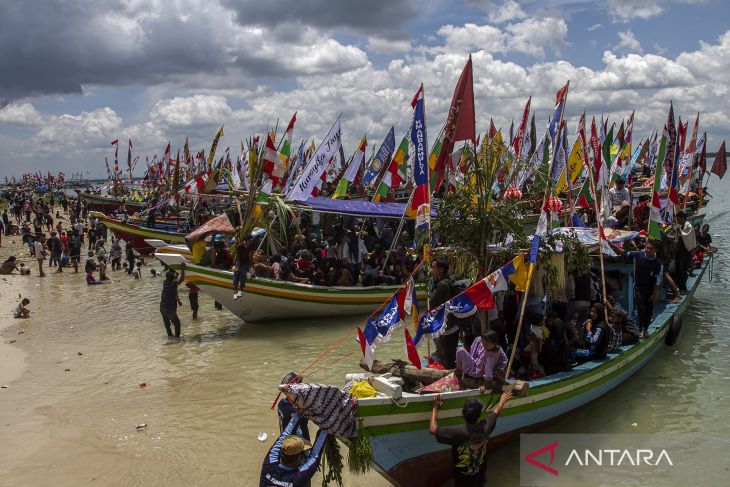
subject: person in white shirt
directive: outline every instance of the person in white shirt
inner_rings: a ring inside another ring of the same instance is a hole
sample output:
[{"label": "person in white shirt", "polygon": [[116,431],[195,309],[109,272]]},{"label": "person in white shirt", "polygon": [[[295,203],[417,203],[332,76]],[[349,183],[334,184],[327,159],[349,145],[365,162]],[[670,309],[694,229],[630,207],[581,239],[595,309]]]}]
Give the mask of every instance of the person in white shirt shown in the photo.
[{"label": "person in white shirt", "polygon": [[30,314],[30,310],[26,307],[31,301],[27,298],[23,298],[21,302],[17,305],[13,312],[14,318],[28,318]]},{"label": "person in white shirt", "polygon": [[39,277],[45,277],[45,274],[43,270],[43,262],[45,259],[45,255],[46,253],[44,248],[45,236],[42,234],[40,238],[34,242],[34,251],[35,257],[38,262],[39,268]]},{"label": "person in white shirt", "polygon": [[614,187],[609,190],[609,195],[611,206],[611,210],[612,212],[617,208],[625,201],[630,201],[630,196],[628,191],[625,187],[625,183],[623,179],[619,177],[615,182]]}]

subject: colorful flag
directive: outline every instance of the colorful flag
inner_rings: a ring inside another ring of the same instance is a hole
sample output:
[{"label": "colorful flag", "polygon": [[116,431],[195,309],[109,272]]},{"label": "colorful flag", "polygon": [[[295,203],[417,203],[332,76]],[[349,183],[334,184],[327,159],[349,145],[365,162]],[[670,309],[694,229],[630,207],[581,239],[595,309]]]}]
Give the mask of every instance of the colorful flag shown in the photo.
[{"label": "colorful flag", "polygon": [[519,128],[518,129],[517,135],[514,140],[513,147],[515,155],[518,159],[521,155],[525,141],[525,137],[530,135],[526,132],[529,115],[531,100],[531,96],[530,96],[525,106]]},{"label": "colorful flag", "polygon": [[279,153],[280,160],[285,172],[289,166],[291,154],[291,142],[293,131],[294,125],[296,121],[296,116],[297,112],[295,112],[291,119],[283,136],[281,145],[281,149]]},{"label": "colorful flag", "polygon": [[494,302],[493,295],[490,289],[488,281],[484,278],[468,288],[462,293],[449,300],[446,307],[448,313],[453,314],[458,317],[467,317],[472,315],[479,310],[488,310],[494,308]]},{"label": "colorful flag", "polygon": [[411,204],[409,213],[416,218],[416,227],[422,230],[427,230],[430,226],[430,206],[429,161],[426,160],[427,142],[425,119],[425,104],[423,86],[419,91],[420,95],[416,102],[414,113],[414,117],[411,129],[411,142],[414,147],[414,163],[413,176],[415,185],[413,194],[411,198]]},{"label": "colorful flag", "polygon": [[341,198],[346,195],[349,184],[355,181],[362,165],[365,159],[367,147],[367,138],[364,134],[352,159],[340,181],[332,197],[334,199]]},{"label": "colorful flag", "polygon": [[455,88],[444,129],[443,144],[434,167],[436,181],[434,186],[438,188],[443,180],[447,159],[452,152],[455,141],[470,140],[474,143],[476,138],[475,129],[475,117],[473,87],[472,59],[470,55]]},{"label": "colorful flag", "polygon": [[368,341],[362,330],[358,326],[357,330],[358,336],[358,341],[360,345],[363,355],[364,361],[368,368],[369,371],[372,367],[374,360],[372,342],[368,342]]},{"label": "colorful flag", "polygon": [[725,141],[724,140],[722,144],[716,155],[711,169],[711,173],[716,174],[721,180],[724,175],[727,169],[727,167]]},{"label": "colorful flag", "polygon": [[408,160],[409,138],[408,133],[402,140],[388,167],[385,171],[373,199],[374,203],[386,199],[389,189],[397,189],[406,176],[406,164]]},{"label": "colorful flag", "polygon": [[650,216],[648,226],[648,234],[650,238],[657,240],[661,239],[661,234],[660,227],[663,222],[661,201],[659,197],[664,162],[666,158],[669,136],[668,124],[670,118],[673,118],[673,110],[670,102],[670,107],[667,124],[665,123],[659,145],[659,151],[656,164],[650,211]]},{"label": "colorful flag", "polygon": [[271,180],[274,187],[278,185],[285,172],[285,167],[274,145],[273,139],[270,134],[267,135],[266,144],[262,156],[262,171]]},{"label": "colorful flag", "polygon": [[363,178],[363,184],[368,185],[373,183],[386,165],[390,163],[390,158],[393,153],[395,147],[394,126],[392,126],[382,143],[366,172]]},{"label": "colorful flag", "polygon": [[405,353],[412,365],[413,365],[419,369],[421,369],[422,366],[419,354],[415,344],[407,327],[403,329],[404,331]]},{"label": "colorful flag", "polygon": [[319,184],[322,175],[327,169],[332,158],[336,156],[341,146],[341,131],[340,118],[339,116],[321,143],[312,157],[304,168],[301,174],[289,192],[286,199],[293,200],[306,201],[311,195],[314,188]]}]

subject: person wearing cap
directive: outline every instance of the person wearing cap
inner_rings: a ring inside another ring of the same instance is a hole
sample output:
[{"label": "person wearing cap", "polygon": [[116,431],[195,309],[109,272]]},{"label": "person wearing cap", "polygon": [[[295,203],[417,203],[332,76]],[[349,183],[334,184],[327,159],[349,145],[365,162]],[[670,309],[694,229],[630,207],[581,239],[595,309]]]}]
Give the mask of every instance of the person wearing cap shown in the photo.
[{"label": "person wearing cap", "polygon": [[[280,433],[283,433],[286,427],[290,422],[292,417],[296,412],[292,403],[285,394],[277,404],[277,410],[279,421]],[[302,417],[296,426],[294,433],[308,441],[310,440],[310,436],[307,419]],[[302,379],[295,372],[291,372],[281,380],[281,384],[285,385],[293,383],[297,384],[302,382]]]},{"label": "person wearing cap", "polygon": [[484,406],[479,400],[472,398],[466,400],[462,409],[463,425],[444,427],[439,427],[437,417],[442,401],[440,394],[434,397],[429,432],[434,435],[439,443],[451,445],[453,465],[454,485],[462,487],[483,486],[485,482],[487,442],[496,425],[497,419],[507,401],[512,397],[512,391],[505,391],[495,406],[485,419],[479,420],[484,410]]},{"label": "person wearing cap", "polygon": [[235,300],[242,296],[246,281],[253,257],[253,253],[255,249],[252,236],[248,233],[236,247],[236,268],[234,269],[233,284],[234,293],[233,298]]},{"label": "person wearing cap", "polygon": [[299,415],[294,413],[286,427],[266,455],[263,462],[260,477],[260,487],[277,486],[310,487],[311,479],[319,467],[328,433],[320,428],[313,445],[299,436],[293,434],[300,421]]}]

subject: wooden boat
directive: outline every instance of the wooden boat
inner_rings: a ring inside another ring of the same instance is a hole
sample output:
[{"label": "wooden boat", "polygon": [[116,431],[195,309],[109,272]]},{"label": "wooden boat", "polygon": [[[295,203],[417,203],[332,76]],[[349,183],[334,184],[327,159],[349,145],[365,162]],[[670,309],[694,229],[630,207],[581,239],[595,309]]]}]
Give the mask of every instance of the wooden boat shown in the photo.
[{"label": "wooden boat", "polygon": [[145,239],[146,243],[155,249],[155,253],[164,254],[177,254],[183,256],[188,261],[192,261],[192,251],[184,244],[168,244],[168,243],[158,239]]},{"label": "wooden boat", "polygon": [[132,244],[133,248],[143,255],[152,255],[156,249],[145,241],[147,239],[154,239],[161,240],[168,243],[185,244],[185,234],[176,232],[160,230],[122,222],[120,220],[109,217],[100,212],[92,211],[91,215],[97,218],[105,225],[119,238]]},{"label": "wooden boat", "polygon": [[[678,304],[659,303],[655,310],[655,316],[649,329],[649,337],[634,345],[624,346],[619,353],[611,354],[604,360],[584,363],[569,371],[529,381],[529,396],[511,399],[501,414],[489,446],[493,450],[517,435],[534,429],[593,401],[612,390],[634,374],[656,354],[666,343],[673,344],[681,327],[681,317],[697,288],[708,265],[706,260],[702,268],[696,269],[688,281],[688,292]],[[392,484],[403,486],[440,486],[451,477],[451,452],[448,446],[437,443],[428,431],[433,396],[404,393],[402,398],[382,397],[359,399],[358,415],[363,421],[364,431],[369,435],[373,450],[375,466]],[[443,406],[439,414],[439,426],[462,424],[461,409],[466,399],[480,395],[476,389],[442,394]],[[625,273],[624,289],[631,289],[631,264],[609,264],[607,270],[618,270]],[[486,405],[495,403],[498,396],[487,393],[480,398]],[[633,309],[632,292],[622,298],[625,309]]]},{"label": "wooden boat", "polygon": [[124,204],[127,213],[133,213],[142,211],[146,208],[147,203],[143,201],[133,201],[107,196],[95,195],[84,192],[78,192],[79,198],[84,201],[91,210],[95,210],[107,213],[111,213],[117,210]]},{"label": "wooden boat", "polygon": [[[193,264],[179,254],[156,252],[154,257],[177,271],[185,261],[185,277],[212,297],[235,315],[248,322],[253,322],[301,318],[302,316],[315,317],[354,315],[366,316],[374,311],[399,288],[399,286],[345,287],[329,287],[295,283],[255,277],[247,280],[245,293],[237,300],[233,300],[232,272]],[[425,291],[421,288],[417,293],[419,300],[425,300]]]}]

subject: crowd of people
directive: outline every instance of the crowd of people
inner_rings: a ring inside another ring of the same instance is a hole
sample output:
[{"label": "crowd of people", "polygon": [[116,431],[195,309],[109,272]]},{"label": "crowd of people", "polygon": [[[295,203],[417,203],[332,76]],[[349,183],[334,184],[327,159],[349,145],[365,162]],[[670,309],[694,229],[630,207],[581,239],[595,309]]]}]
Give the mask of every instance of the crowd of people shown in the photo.
[{"label": "crowd of people", "polygon": [[[495,308],[488,313],[488,328],[484,333],[477,315],[466,318],[448,317],[446,330],[436,341],[437,348],[431,359],[439,366],[456,371],[463,385],[469,388],[498,386],[505,378],[509,352],[516,346],[517,351],[511,372],[518,378],[531,379],[569,370],[578,363],[590,360],[602,360],[610,353],[619,353],[623,346],[631,345],[648,336],[655,306],[662,296],[662,289],[666,287],[667,301],[675,304],[687,291],[687,280],[694,269],[700,266],[704,257],[713,252],[709,225],[695,226],[689,223],[685,214],[681,211],[676,214],[675,223],[665,230],[662,241],[649,239],[642,233],[635,240],[612,246],[619,258],[633,263],[633,297],[635,314],[630,316],[613,295],[623,293],[619,276],[611,275],[606,280],[605,300],[600,278],[593,272],[566,274],[565,295],[560,299],[543,299],[543,295],[528,297],[524,327],[517,337],[517,325],[519,317],[518,298],[513,284],[508,291],[495,292]],[[434,308],[452,298],[460,289],[454,289],[455,280],[449,274],[448,261],[437,259],[431,263],[431,278],[429,282],[430,307]]]},{"label": "crowd of people", "polygon": [[199,253],[193,244],[193,261],[205,266],[233,271],[234,300],[242,295],[248,275],[285,281],[323,286],[358,286],[397,285],[403,283],[422,259],[422,254],[408,250],[407,233],[402,232],[396,241],[393,223],[385,222],[380,225],[352,221],[349,225],[342,223],[332,226],[329,237],[323,237],[304,225],[298,233],[292,233],[288,244],[267,256],[264,252],[262,240],[246,234],[240,241],[223,234],[208,235]]}]

